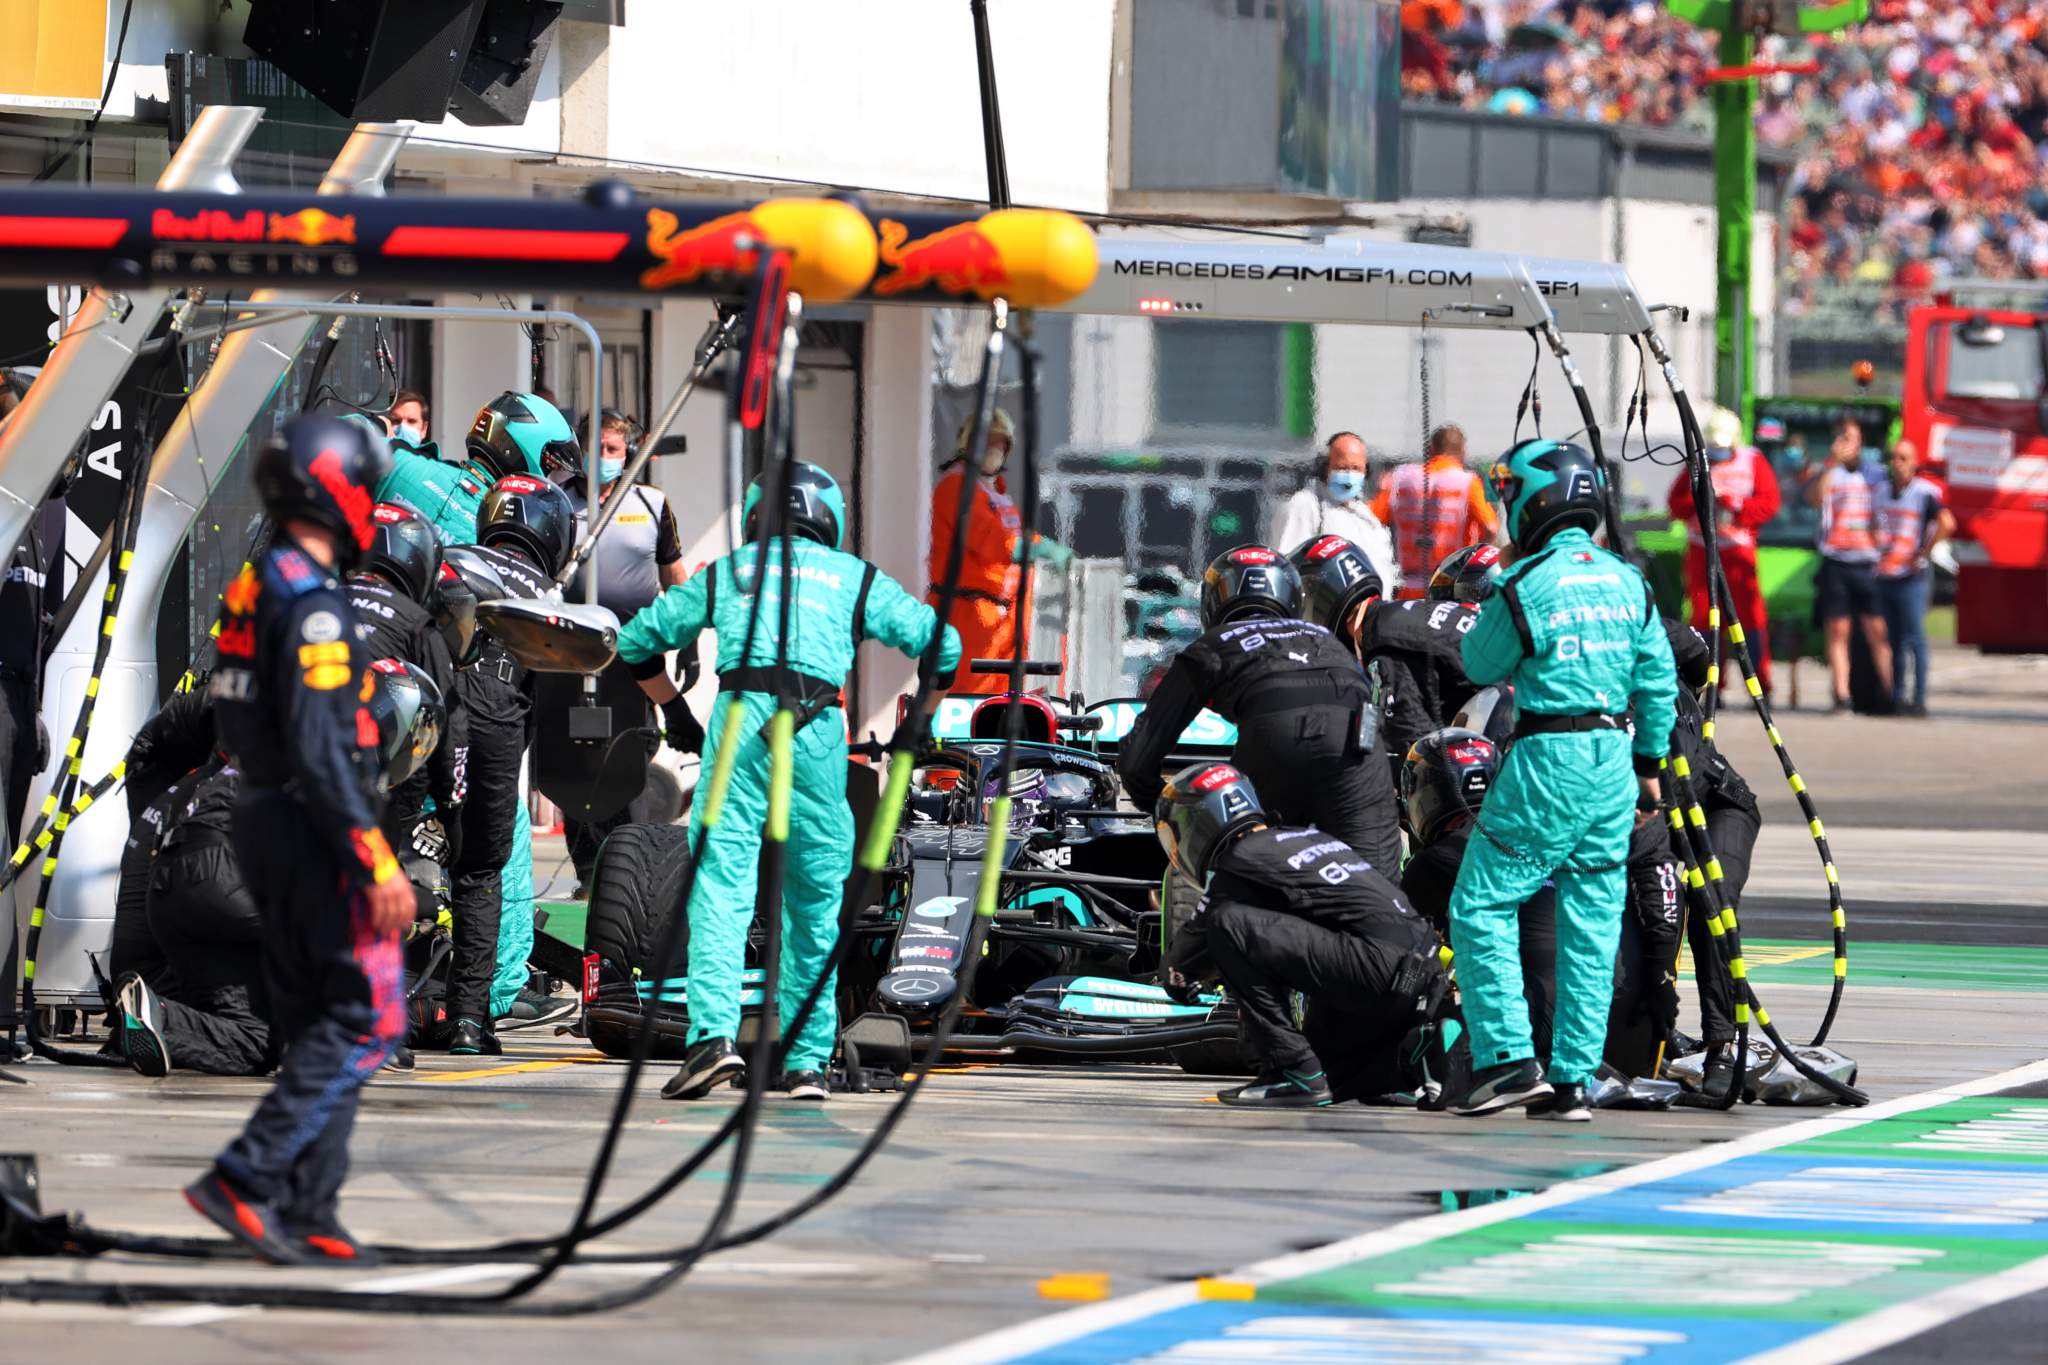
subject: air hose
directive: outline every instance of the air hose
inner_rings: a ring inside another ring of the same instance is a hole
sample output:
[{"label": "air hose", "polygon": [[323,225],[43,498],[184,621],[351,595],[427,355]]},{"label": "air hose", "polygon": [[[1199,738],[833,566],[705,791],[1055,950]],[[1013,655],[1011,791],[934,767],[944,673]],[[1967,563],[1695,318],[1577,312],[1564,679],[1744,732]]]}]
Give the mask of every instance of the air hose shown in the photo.
[{"label": "air hose", "polygon": [[1751,701],[1807,825],[1823,869],[1830,911],[1834,972],[1828,1005],[1810,1046],[1822,1046],[1832,1029],[1844,992],[1848,967],[1845,906],[1840,891],[1839,875],[1817,807],[1783,739],[1754,668],[1742,623],[1733,609],[1732,596],[1718,551],[1711,477],[1705,456],[1705,442],[1689,397],[1660,338],[1652,331],[1646,338],[1679,410],[1687,463],[1709,574],[1709,630],[1712,649],[1702,727],[1703,740],[1713,742],[1719,690],[1722,624],[1726,621],[1726,634]]}]

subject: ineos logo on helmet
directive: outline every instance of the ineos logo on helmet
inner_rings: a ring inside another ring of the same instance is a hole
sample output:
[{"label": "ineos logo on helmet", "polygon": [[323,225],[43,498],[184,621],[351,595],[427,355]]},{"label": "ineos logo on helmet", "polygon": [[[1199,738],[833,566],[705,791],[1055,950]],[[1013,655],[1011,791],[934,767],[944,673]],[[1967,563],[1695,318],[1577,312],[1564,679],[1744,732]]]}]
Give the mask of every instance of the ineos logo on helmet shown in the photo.
[{"label": "ineos logo on helmet", "polygon": [[1288,558],[1302,584],[1302,601],[1298,610],[1303,619],[1331,630],[1337,630],[1358,604],[1384,596],[1384,584],[1368,558],[1356,545],[1340,536],[1326,535],[1296,548]]},{"label": "ineos logo on helmet", "polygon": [[365,555],[364,570],[382,575],[414,601],[424,603],[444,566],[440,538],[433,526],[403,507],[381,503],[372,510],[373,534]]},{"label": "ineos logo on helmet", "polygon": [[1215,855],[1234,836],[1265,820],[1255,788],[1237,769],[1227,763],[1192,765],[1170,779],[1155,807],[1155,831],[1170,860],[1178,869],[1199,881],[1205,880]]},{"label": "ineos logo on helmet", "polygon": [[509,545],[526,553],[549,577],[559,572],[573,547],[576,533],[574,511],[562,490],[548,481],[527,476],[508,476],[496,483],[480,505],[477,521],[478,543],[485,546]]},{"label": "ineos logo on helmet", "polygon": [[1302,579],[1292,564],[1265,545],[1236,546],[1215,558],[1205,570],[1200,598],[1200,614],[1205,630],[1213,630],[1230,621],[1253,615],[1292,617],[1299,612],[1303,595]]}]

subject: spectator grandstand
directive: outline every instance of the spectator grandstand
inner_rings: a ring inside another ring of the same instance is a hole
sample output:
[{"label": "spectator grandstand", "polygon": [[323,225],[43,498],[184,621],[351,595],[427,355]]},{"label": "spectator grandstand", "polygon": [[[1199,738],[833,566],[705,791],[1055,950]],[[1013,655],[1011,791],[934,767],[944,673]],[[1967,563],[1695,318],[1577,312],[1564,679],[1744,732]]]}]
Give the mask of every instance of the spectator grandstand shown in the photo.
[{"label": "spectator grandstand", "polygon": [[[1945,277],[2048,278],[2048,12],[2035,0],[1873,0],[1871,22],[1827,37],[1765,39],[1757,60],[1785,64],[1818,61],[1815,75],[1773,75],[1760,80],[1756,110],[1759,143],[1797,153],[1784,220],[1782,310],[1793,317],[1814,311],[1829,295],[1880,293],[1897,309],[1925,295]],[[1404,6],[1404,83],[1408,96],[1505,113],[1705,130],[1712,126],[1709,74],[1717,64],[1714,35],[1675,19],[1659,4],[1622,0],[1409,0]]]}]

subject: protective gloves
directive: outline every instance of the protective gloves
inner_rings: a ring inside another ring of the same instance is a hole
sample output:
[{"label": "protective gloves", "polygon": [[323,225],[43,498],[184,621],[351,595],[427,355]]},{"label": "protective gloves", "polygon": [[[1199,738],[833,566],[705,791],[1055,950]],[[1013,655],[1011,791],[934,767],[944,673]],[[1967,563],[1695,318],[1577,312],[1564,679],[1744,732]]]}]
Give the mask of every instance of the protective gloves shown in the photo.
[{"label": "protective gloves", "polygon": [[663,737],[669,747],[685,754],[701,754],[705,740],[705,732],[682,696],[679,695],[660,706],[664,727]]}]

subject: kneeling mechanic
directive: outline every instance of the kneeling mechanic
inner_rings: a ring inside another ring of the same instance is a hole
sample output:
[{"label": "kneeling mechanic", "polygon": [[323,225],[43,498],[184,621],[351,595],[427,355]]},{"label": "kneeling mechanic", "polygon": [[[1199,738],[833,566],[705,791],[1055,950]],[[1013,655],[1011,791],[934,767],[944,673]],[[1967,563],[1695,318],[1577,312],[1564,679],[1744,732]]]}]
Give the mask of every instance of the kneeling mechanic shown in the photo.
[{"label": "kneeling mechanic", "polygon": [[[1157,832],[1175,867],[1207,888],[1198,910],[1175,932],[1162,973],[1167,991],[1186,1001],[1203,981],[1220,978],[1239,1007],[1262,1070],[1254,1082],[1218,1094],[1223,1104],[1265,1107],[1312,1107],[1409,1089],[1399,1046],[1411,1030],[1431,1019],[1449,984],[1437,952],[1437,937],[1392,883],[1349,846],[1313,828],[1272,828],[1251,782],[1227,763],[1188,766],[1169,781],[1155,808]],[[1293,991],[1307,996],[1306,1021],[1297,1027],[1290,1004]]]}]

